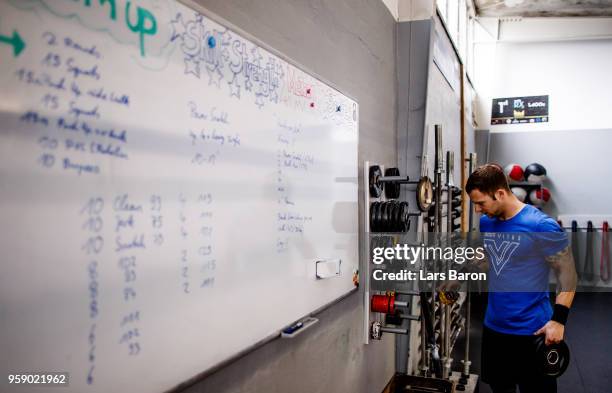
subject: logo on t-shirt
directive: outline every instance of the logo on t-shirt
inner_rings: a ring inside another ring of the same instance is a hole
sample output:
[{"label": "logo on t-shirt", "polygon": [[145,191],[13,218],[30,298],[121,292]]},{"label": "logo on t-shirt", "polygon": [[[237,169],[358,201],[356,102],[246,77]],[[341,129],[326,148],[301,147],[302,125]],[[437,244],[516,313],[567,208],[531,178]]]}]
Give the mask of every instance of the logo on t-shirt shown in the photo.
[{"label": "logo on t-shirt", "polygon": [[493,239],[484,239],[484,246],[489,255],[491,259],[491,264],[493,267],[498,277],[504,267],[508,262],[520,244],[519,242],[506,240],[501,241]]}]

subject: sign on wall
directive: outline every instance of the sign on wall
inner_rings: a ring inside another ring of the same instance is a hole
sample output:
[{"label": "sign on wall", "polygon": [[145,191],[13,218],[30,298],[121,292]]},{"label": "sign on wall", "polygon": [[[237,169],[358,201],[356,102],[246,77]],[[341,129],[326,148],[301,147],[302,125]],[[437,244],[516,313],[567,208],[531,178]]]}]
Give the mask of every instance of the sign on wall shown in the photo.
[{"label": "sign on wall", "polygon": [[549,115],[548,104],[548,94],[541,96],[514,97],[506,98],[496,98],[492,100],[491,125],[502,124],[535,123],[548,122]]}]

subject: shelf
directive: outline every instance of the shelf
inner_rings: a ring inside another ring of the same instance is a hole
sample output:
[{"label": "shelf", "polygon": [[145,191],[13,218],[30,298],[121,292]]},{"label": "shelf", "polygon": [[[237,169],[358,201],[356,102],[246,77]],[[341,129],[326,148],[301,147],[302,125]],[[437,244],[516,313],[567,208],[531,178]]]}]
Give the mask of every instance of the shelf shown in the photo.
[{"label": "shelf", "polygon": [[543,184],[538,184],[526,182],[513,182],[508,184],[511,187],[515,187],[534,188],[539,188],[543,187]]}]

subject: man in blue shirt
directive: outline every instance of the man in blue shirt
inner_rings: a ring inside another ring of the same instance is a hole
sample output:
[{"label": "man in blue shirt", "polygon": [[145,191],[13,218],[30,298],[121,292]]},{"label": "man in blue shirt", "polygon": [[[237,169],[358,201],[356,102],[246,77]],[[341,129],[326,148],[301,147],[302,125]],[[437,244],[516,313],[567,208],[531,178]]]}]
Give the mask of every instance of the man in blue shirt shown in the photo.
[{"label": "man in blue shirt", "polygon": [[[557,343],[563,340],[565,323],[575,294],[576,274],[573,260],[565,233],[554,220],[536,208],[519,201],[510,190],[502,168],[496,164],[487,164],[478,168],[470,175],[465,188],[478,214],[482,213],[480,229],[488,259],[481,268],[488,268],[489,291],[483,331],[482,354],[482,380],[490,385],[495,393],[515,392],[518,384],[521,393],[556,393],[556,379],[537,374],[535,337],[545,335],[545,344]],[[549,268],[555,271],[559,284],[555,306],[551,306],[548,291]]]}]

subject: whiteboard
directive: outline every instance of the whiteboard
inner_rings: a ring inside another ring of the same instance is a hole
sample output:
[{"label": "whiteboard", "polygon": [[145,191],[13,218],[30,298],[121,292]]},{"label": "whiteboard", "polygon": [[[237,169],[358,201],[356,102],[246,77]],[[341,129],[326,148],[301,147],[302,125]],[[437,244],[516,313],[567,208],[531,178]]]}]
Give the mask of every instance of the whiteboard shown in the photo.
[{"label": "whiteboard", "polygon": [[[353,290],[352,274],[358,265],[357,173],[358,103],[252,41],[175,1],[111,1],[1,0],[0,5],[0,35],[11,38],[0,42],[0,245],[0,368],[3,377],[12,372],[65,371],[71,374],[66,392],[157,392],[169,390],[279,332],[285,326]],[[340,264],[340,275],[317,280],[314,263],[321,260]],[[2,391],[23,391],[21,387],[2,385]],[[55,392],[58,388],[36,389]]]}]

